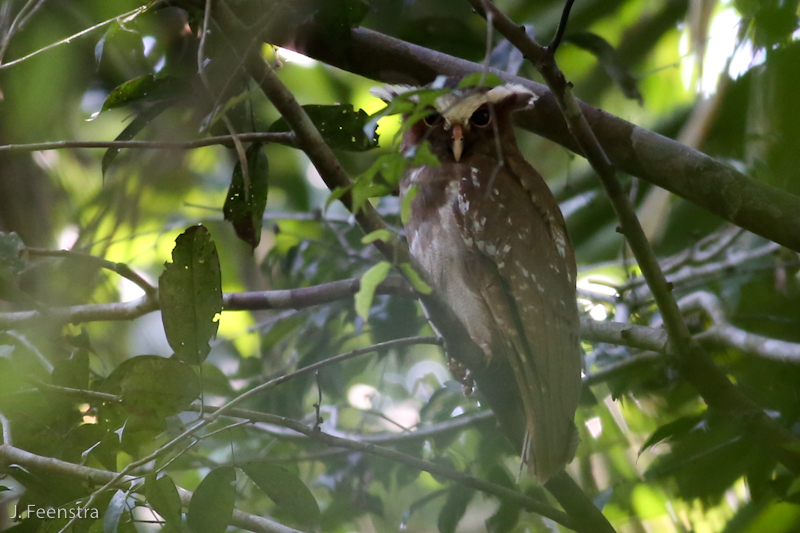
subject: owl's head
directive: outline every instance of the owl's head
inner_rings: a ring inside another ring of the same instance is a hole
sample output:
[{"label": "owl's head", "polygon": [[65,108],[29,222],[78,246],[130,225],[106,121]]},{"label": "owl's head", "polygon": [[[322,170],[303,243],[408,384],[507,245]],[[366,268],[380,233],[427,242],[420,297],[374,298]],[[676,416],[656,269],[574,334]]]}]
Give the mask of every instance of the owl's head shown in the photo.
[{"label": "owl's head", "polygon": [[[409,127],[403,139],[403,149],[416,145],[425,140],[430,142],[432,152],[440,157],[451,157],[457,162],[474,149],[487,146],[484,141],[490,141],[494,147],[494,135],[514,137],[510,119],[510,113],[531,106],[537,98],[532,91],[519,84],[507,84],[490,87],[481,86],[459,87],[459,78],[438,77],[436,81],[424,87],[401,85],[389,85],[373,88],[371,94],[389,103],[401,96],[412,103],[419,104],[424,101],[433,101],[423,109],[422,117]],[[421,98],[426,90],[438,92],[434,100]],[[417,112],[404,118],[421,116]]]}]

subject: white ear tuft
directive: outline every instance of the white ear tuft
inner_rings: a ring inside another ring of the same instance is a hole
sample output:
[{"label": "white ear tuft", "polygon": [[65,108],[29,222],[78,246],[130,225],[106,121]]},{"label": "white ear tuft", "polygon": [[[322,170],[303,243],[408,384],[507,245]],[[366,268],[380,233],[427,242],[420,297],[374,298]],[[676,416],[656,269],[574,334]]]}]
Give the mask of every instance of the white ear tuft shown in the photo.
[{"label": "white ear tuft", "polygon": [[534,103],[538,98],[531,90],[524,86],[519,84],[506,84],[494,87],[487,92],[486,97],[489,103],[497,104],[510,98],[516,103],[516,107],[520,109],[532,107]]},{"label": "white ear tuft", "polygon": [[407,92],[418,90],[421,88],[409,85],[384,85],[382,86],[378,86],[371,88],[369,93],[387,103],[391,102],[396,97]]}]

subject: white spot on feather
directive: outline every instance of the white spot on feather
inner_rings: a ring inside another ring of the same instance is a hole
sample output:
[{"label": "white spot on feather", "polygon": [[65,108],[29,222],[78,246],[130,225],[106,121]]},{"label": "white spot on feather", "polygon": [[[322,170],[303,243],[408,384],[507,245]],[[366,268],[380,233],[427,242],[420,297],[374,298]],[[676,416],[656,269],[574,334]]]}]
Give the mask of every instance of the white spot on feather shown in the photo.
[{"label": "white spot on feather", "polygon": [[553,227],[552,230],[553,238],[558,252],[561,257],[564,258],[566,253],[566,238],[562,230],[558,228]]},{"label": "white spot on feather", "polygon": [[472,166],[471,171],[471,178],[473,186],[477,188],[479,187],[478,172],[479,172],[478,168]]}]

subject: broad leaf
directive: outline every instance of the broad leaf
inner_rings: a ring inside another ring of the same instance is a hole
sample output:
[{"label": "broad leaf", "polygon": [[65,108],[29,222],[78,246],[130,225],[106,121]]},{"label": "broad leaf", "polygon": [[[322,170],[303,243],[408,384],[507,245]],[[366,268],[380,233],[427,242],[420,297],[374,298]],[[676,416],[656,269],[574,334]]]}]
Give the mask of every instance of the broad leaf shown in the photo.
[{"label": "broad leaf", "polygon": [[187,523],[190,533],[224,533],[233,513],[236,497],[236,491],[235,487],[236,477],[235,469],[231,467],[220,467],[210,472],[203,480],[193,494],[187,513]]},{"label": "broad leaf", "polygon": [[245,176],[240,162],[236,164],[232,175],[231,182],[223,209],[225,219],[231,222],[238,237],[249,244],[254,248],[258,246],[261,236],[262,220],[268,197],[268,179],[269,169],[268,160],[262,149],[262,144],[254,143],[246,150],[246,160],[249,180],[245,180]]},{"label": "broad leaf", "polygon": [[303,482],[294,474],[282,467],[270,463],[258,462],[251,462],[240,466],[246,475],[263,491],[267,494],[272,501],[295,520],[304,525],[313,527],[319,524],[320,518],[320,511],[317,501]]},{"label": "broad leaf", "polygon": [[[356,111],[351,104],[342,105],[307,105],[302,107],[319,131],[326,143],[335,149],[351,151],[366,151],[378,147],[378,138],[377,134],[368,135],[364,129],[369,119],[367,113],[362,109]],[[288,124],[284,119],[280,119],[270,126],[269,131],[281,132],[291,130]]]},{"label": "broad leaf", "polygon": [[178,358],[191,364],[201,364],[211,350],[207,342],[216,336],[218,326],[217,317],[222,308],[221,278],[219,260],[215,246],[207,229],[202,226],[194,226],[187,230],[177,238],[172,254],[173,262],[165,264],[165,269],[159,280],[159,295],[165,332],[170,345]]},{"label": "broad leaf", "polygon": [[181,514],[182,508],[179,494],[173,481],[167,474],[157,478],[155,473],[146,477],[145,488],[145,492],[148,504],[160,515],[164,518],[167,524],[173,527],[177,530],[181,530]]},{"label": "broad leaf", "polygon": [[104,388],[108,392],[121,394],[124,406],[128,411],[145,416],[166,417],[182,411],[201,393],[200,380],[190,366],[176,359],[150,355],[142,355],[127,360],[118,366],[106,380]]},{"label": "broad leaf", "polygon": [[110,502],[106,510],[103,520],[103,533],[116,533],[118,530],[119,523],[123,513],[125,510],[125,502],[127,498],[127,494],[121,490],[117,490]]},{"label": "broad leaf", "polygon": [[468,505],[475,493],[475,489],[456,484],[452,488],[449,493],[447,499],[440,512],[438,519],[438,529],[440,533],[454,533],[459,522],[463,517],[466,511]]},{"label": "broad leaf", "polygon": [[605,39],[594,33],[582,31],[569,34],[564,39],[593,54],[611,79],[622,91],[627,98],[635,100],[642,106],[642,96],[638,89],[637,80],[629,73],[627,68],[622,62],[617,52]]}]

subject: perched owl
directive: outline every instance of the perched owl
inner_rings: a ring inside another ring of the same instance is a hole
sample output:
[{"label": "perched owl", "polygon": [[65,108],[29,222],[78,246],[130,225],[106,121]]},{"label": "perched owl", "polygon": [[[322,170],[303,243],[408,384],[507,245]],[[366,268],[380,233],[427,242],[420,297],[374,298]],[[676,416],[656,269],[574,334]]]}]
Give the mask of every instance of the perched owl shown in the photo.
[{"label": "perched owl", "polygon": [[[438,295],[449,305],[486,356],[486,365],[510,365],[524,408],[525,439],[522,448],[522,459],[542,483],[560,471],[574,456],[578,440],[574,420],[581,389],[581,360],[579,342],[579,319],[575,295],[576,263],[559,206],[542,178],[521,155],[512,126],[512,112],[532,105],[536,96],[520,84],[458,89],[458,79],[439,80],[439,85],[453,90],[436,98],[435,108],[406,131],[401,145],[404,152],[426,140],[442,166],[425,165],[407,169],[399,188],[403,197],[415,190],[406,230],[412,255],[426,272]],[[390,86],[374,89],[372,93],[388,102],[405,92],[421,89],[407,86]]]}]

